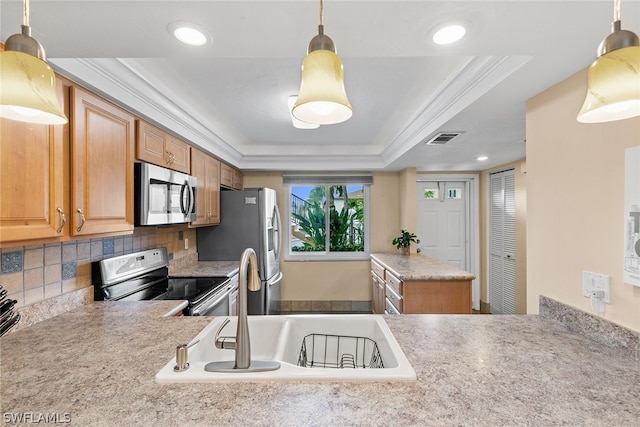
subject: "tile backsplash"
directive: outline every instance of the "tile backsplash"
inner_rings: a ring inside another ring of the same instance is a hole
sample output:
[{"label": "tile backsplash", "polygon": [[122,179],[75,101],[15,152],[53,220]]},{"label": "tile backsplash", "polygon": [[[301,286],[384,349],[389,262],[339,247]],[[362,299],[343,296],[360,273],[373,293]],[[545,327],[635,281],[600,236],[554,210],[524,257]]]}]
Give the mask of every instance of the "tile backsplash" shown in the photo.
[{"label": "tile backsplash", "polygon": [[[92,262],[141,250],[166,246],[171,263],[183,263],[189,260],[197,260],[196,230],[183,225],[165,227],[140,227],[135,229],[133,235],[99,238],[87,240],[76,240],[58,243],[32,245],[27,242],[22,246],[3,248],[0,253],[0,285],[8,291],[7,298],[18,300],[16,307],[22,312],[42,302],[58,298],[65,301],[82,301],[87,298],[59,298],[63,295],[84,290],[83,294],[92,295],[91,270]],[[24,327],[25,320],[34,316],[23,316],[19,326]],[[189,249],[184,249],[184,239],[189,239]]]}]

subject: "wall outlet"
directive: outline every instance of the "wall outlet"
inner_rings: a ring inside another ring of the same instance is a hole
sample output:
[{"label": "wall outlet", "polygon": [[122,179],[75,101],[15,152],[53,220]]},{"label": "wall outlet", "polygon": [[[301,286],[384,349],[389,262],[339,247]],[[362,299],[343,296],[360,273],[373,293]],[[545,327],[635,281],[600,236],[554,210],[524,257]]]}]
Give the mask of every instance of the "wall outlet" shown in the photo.
[{"label": "wall outlet", "polygon": [[583,296],[590,298],[594,291],[601,291],[604,293],[603,300],[605,303],[610,304],[610,278],[608,275],[604,275],[587,271],[583,271]]},{"label": "wall outlet", "polygon": [[188,249],[189,247],[189,240],[190,239],[186,238],[184,240],[184,249]]}]

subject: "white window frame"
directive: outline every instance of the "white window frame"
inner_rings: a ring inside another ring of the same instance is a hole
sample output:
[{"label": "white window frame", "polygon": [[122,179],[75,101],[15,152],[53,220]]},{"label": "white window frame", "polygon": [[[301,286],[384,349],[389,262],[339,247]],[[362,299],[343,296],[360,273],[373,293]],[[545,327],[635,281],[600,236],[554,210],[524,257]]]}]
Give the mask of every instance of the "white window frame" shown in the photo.
[{"label": "white window frame", "polygon": [[[370,261],[370,230],[371,176],[358,176],[351,175],[338,177],[330,175],[313,177],[304,175],[298,176],[285,176],[284,183],[285,201],[283,209],[282,227],[283,231],[284,252],[284,261]],[[310,252],[304,251],[296,252],[292,251],[290,243],[292,238],[291,229],[291,186],[303,186],[363,185],[364,207],[363,217],[364,227],[364,251],[360,252]]]}]

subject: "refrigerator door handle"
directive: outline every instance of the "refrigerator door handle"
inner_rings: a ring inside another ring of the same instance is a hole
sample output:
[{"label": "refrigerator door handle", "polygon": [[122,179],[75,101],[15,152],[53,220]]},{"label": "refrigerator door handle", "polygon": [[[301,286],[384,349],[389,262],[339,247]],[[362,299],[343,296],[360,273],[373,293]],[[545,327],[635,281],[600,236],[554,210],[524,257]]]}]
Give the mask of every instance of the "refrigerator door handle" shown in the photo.
[{"label": "refrigerator door handle", "polygon": [[269,287],[274,285],[280,282],[283,276],[282,272],[279,272],[267,281],[266,285]]},{"label": "refrigerator door handle", "polygon": [[280,228],[281,224],[281,219],[280,212],[276,201],[274,205],[275,220],[274,229],[275,238],[274,239],[274,253],[276,262],[280,262],[281,238],[281,232]]}]

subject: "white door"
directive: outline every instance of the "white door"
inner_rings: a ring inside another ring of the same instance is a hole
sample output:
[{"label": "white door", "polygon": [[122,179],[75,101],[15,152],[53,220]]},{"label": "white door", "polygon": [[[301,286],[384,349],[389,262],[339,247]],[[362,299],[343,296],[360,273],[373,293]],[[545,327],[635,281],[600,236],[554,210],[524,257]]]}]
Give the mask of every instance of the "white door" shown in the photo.
[{"label": "white door", "polygon": [[468,184],[464,182],[446,181],[428,181],[426,182],[418,182],[417,188],[418,226],[417,234],[420,241],[418,245],[418,252],[464,270],[468,270],[468,245],[467,224]]},{"label": "white door", "polygon": [[472,307],[476,310],[480,310],[479,255],[479,229],[478,186],[479,178],[476,174],[454,175],[450,174],[442,175],[428,175],[418,176],[416,188],[417,194],[417,228],[416,232],[419,242],[416,249],[423,254],[475,274],[477,278],[472,281]]},{"label": "white door", "polygon": [[488,287],[490,310],[492,314],[515,314],[515,202],[515,176],[513,170],[503,171],[490,176],[489,247]]}]

